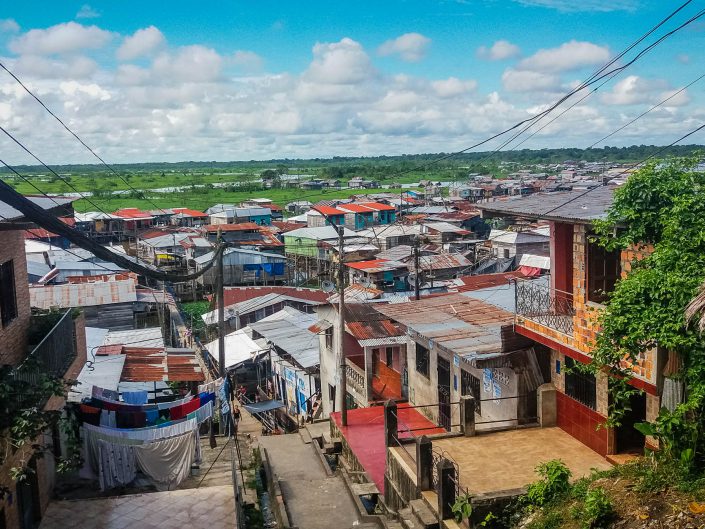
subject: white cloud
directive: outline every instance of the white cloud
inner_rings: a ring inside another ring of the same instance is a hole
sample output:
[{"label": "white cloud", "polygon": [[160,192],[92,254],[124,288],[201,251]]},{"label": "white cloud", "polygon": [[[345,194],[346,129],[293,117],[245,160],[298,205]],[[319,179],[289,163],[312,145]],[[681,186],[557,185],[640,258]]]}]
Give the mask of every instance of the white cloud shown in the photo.
[{"label": "white cloud", "polygon": [[163,82],[169,83],[178,82],[209,82],[217,80],[220,76],[223,62],[223,58],[213,49],[198,45],[180,47],[175,53],[163,53],[156,57],[152,66],[153,74]]},{"label": "white cloud", "polygon": [[165,44],[166,40],[164,36],[160,30],[154,26],[151,26],[137,30],[133,35],[125,37],[122,43],[116,52],[116,57],[122,61],[128,61],[150,54],[159,49]]},{"label": "white cloud", "polygon": [[477,81],[472,80],[463,81],[455,77],[451,77],[445,80],[441,80],[433,81],[431,84],[437,95],[442,98],[452,98],[473,91],[477,88]]},{"label": "white cloud", "polygon": [[257,72],[261,71],[264,65],[264,61],[263,58],[254,52],[246,50],[236,50],[233,54],[230,60],[231,63],[240,69],[246,72]]},{"label": "white cloud", "polygon": [[635,11],[639,6],[638,0],[514,0],[523,5],[533,7],[541,7],[555,9],[564,12],[602,12],[625,11]]},{"label": "white cloud", "polygon": [[17,54],[40,55],[66,54],[88,49],[95,49],[103,47],[111,39],[112,34],[95,26],[86,26],[73,22],[69,22],[50,27],[46,29],[33,29],[12,40],[9,45],[10,50]]},{"label": "white cloud", "polygon": [[344,38],[340,41],[332,43],[317,43],[313,48],[314,58],[305,75],[310,81],[328,84],[355,84],[366,80],[374,75],[374,70],[367,54],[359,43],[349,38]]},{"label": "white cloud", "polygon": [[[560,72],[507,68],[502,75],[504,92],[483,93],[475,80],[457,77],[430,80],[420,75],[402,74],[390,75],[375,69],[364,46],[348,37],[336,42],[320,42],[313,47],[308,66],[296,71],[275,74],[262,70],[255,75],[240,75],[246,68],[258,66],[258,56],[244,50],[222,54],[203,46],[163,47],[149,60],[139,64],[105,62],[101,67],[79,50],[55,56],[28,54],[1,59],[108,160],[116,162],[152,161],[253,159],[392,154],[457,150],[539,112],[565,91],[570,80]],[[596,95],[572,109],[537,134],[525,147],[585,146],[630,120],[641,109],[629,106],[638,98],[652,104],[675,92],[667,82],[656,79],[639,80],[630,85],[613,88],[607,95],[622,99],[608,106]],[[69,136],[56,135],[52,119],[13,82],[0,76],[0,119],[51,163],[87,163],[95,161]],[[684,92],[614,137],[609,144],[666,143],[705,119],[705,111]],[[28,163],[17,150],[0,137],[0,149],[8,150],[9,163]]]},{"label": "white cloud", "polygon": [[609,49],[605,46],[600,46],[590,42],[572,40],[554,48],[542,49],[531,56],[524,59],[518,65],[519,69],[550,73],[565,72],[608,62],[611,55]]},{"label": "white cloud", "polygon": [[539,72],[524,70],[519,70],[512,68],[507,68],[502,75],[502,82],[505,89],[511,92],[545,92],[556,91],[560,85],[560,81],[559,77],[553,74],[547,74]]},{"label": "white cloud", "polygon": [[641,104],[656,104],[669,97],[674,96],[663,106],[673,107],[686,105],[690,102],[690,98],[686,90],[675,95],[678,90],[669,88],[667,80],[661,79],[647,79],[636,75],[632,75],[623,79],[614,85],[610,91],[603,94],[600,99],[603,104],[610,105],[618,105],[623,106]]},{"label": "white cloud", "polygon": [[95,18],[100,18],[100,13],[87,4],[83,4],[79,10],[76,15],[76,18],[82,19]]},{"label": "white cloud", "polygon": [[9,18],[7,19],[0,19],[0,32],[7,33],[14,33],[19,31],[20,27],[18,23],[13,19]]},{"label": "white cloud", "polygon": [[521,51],[519,47],[506,40],[498,40],[490,47],[482,46],[478,48],[476,53],[479,58],[487,60],[498,61],[516,57],[520,55]]},{"label": "white cloud", "polygon": [[378,54],[382,56],[397,55],[403,60],[409,62],[418,62],[424,58],[431,43],[430,39],[418,33],[413,32],[404,34],[394,39],[389,40],[383,43],[378,49]]},{"label": "white cloud", "polygon": [[691,58],[690,55],[683,53],[676,55],[676,60],[682,64],[687,64],[691,62]]}]

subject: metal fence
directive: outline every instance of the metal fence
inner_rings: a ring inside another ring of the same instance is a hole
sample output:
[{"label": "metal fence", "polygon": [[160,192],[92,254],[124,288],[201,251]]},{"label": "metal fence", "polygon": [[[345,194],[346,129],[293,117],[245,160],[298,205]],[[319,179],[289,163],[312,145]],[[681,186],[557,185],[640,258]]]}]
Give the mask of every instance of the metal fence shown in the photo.
[{"label": "metal fence", "polygon": [[573,294],[554,289],[544,284],[537,284],[535,280],[516,281],[515,301],[516,305],[516,314],[530,320],[568,335],[573,335],[573,319],[575,312],[573,305]]},{"label": "metal fence", "polygon": [[59,320],[36,347],[32,350],[24,361],[14,371],[15,379],[30,384],[38,384],[41,375],[48,375],[62,378],[76,357],[76,341],[74,325],[71,310],[67,310]]}]

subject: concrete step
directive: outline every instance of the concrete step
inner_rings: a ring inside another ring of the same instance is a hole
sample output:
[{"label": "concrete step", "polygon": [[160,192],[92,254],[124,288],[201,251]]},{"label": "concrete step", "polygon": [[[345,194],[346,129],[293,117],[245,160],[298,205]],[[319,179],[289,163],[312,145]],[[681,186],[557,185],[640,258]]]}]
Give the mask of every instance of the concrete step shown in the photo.
[{"label": "concrete step", "polygon": [[398,514],[400,524],[403,529],[421,529],[421,523],[419,519],[415,515],[410,507],[404,507],[406,508],[399,509],[397,514]]},{"label": "concrete step", "polygon": [[385,520],[384,522],[386,529],[405,529],[404,526],[400,523],[396,521],[389,520]]},{"label": "concrete step", "polygon": [[438,519],[436,515],[429,507],[424,499],[417,499],[409,502],[409,506],[423,528],[428,529],[439,529],[439,524]]},{"label": "concrete step", "polygon": [[307,428],[301,428],[297,431],[301,437],[301,438],[305,444],[309,444],[313,441],[312,440],[310,433]]}]

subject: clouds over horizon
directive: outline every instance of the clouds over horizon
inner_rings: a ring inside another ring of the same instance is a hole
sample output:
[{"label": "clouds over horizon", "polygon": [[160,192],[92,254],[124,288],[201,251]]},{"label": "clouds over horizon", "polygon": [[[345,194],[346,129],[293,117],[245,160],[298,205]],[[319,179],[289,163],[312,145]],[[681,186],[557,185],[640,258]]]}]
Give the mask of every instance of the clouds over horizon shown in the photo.
[{"label": "clouds over horizon", "polygon": [[[70,22],[23,32],[10,23],[7,47],[13,54],[2,59],[56,111],[105,156],[114,162],[197,159],[235,159],[387,154],[451,151],[477,141],[535,113],[568,87],[585,70],[605,62],[612,56],[608,46],[574,40],[531,52],[503,39],[474,51],[483,60],[509,62],[498,80],[504,90],[490,89],[485,81],[459,75],[431,76],[387,72],[375,63],[375,56],[398,57],[400,68],[414,67],[429,54],[431,39],[419,33],[407,33],[388,40],[374,49],[351,37],[311,44],[309,61],[299,71],[267,72],[265,57],[248,49],[219,50],[200,43],[172,46],[159,28],[150,25],[123,36],[95,26]],[[617,78],[610,89],[580,105],[537,135],[536,140],[584,143],[621,125],[628,115],[617,110],[639,104],[652,104],[676,91],[664,80],[635,76]],[[91,162],[71,138],[57,135],[56,124],[9,79],[1,79],[0,121],[52,162]],[[691,101],[686,91],[674,97],[659,118],[659,132],[667,133],[693,118],[684,112]]]}]

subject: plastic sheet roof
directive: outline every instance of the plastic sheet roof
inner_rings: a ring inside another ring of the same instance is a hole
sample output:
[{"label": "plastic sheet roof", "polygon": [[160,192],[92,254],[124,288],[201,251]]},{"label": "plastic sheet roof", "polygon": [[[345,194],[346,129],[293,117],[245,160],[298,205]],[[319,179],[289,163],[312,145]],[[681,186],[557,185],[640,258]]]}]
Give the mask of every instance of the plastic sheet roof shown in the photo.
[{"label": "plastic sheet roof", "polygon": [[[258,353],[264,352],[268,350],[266,344],[261,344],[251,338],[247,333],[245,329],[240,329],[236,331],[226,335],[224,339],[225,353],[225,368],[228,369],[238,366],[246,361],[254,359]],[[210,354],[217,362],[219,359],[219,342],[216,340],[204,345]]]}]

